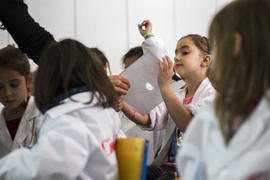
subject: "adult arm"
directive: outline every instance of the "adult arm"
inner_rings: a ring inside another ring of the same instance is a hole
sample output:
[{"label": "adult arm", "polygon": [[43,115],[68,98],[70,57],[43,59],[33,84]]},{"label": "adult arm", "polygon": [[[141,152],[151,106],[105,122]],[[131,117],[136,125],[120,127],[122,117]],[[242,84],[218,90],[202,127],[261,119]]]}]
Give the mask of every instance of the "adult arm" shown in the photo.
[{"label": "adult arm", "polygon": [[29,14],[27,5],[21,0],[0,0],[0,20],[11,35],[16,43],[17,43],[20,50],[28,55],[28,57],[32,59],[38,64],[38,60],[44,49],[48,44],[55,41],[52,35],[37,23]]}]

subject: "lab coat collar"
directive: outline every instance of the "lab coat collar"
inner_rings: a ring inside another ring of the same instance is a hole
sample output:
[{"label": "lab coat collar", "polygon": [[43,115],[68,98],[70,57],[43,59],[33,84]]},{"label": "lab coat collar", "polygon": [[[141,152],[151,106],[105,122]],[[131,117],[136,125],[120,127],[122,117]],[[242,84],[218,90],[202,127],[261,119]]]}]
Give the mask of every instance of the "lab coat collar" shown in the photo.
[{"label": "lab coat collar", "polygon": [[73,95],[71,98],[67,98],[60,103],[63,103],[48,110],[45,114],[45,116],[47,115],[53,118],[57,118],[57,117],[80,108],[95,106],[96,102],[97,104],[97,99],[95,98],[94,97],[92,103],[88,104],[87,104],[91,98],[92,93],[88,91],[89,92],[84,92]]},{"label": "lab coat collar", "polygon": [[35,104],[34,99],[31,95],[28,101],[26,109],[22,117],[15,136],[14,140],[12,140],[12,139],[9,132],[4,118],[2,113],[1,111],[0,119],[1,117],[0,124],[0,130],[2,131],[0,134],[1,142],[5,142],[6,143],[2,145],[8,149],[11,150],[10,148],[14,149],[17,144],[21,144],[25,139],[29,133],[32,122],[31,121],[42,114],[40,112],[37,108]]},{"label": "lab coat collar", "polygon": [[4,110],[2,109],[0,116],[0,144],[1,148],[4,148],[8,150],[6,151],[10,151],[13,143],[13,141],[8,130],[4,117],[2,111]]},{"label": "lab coat collar", "polygon": [[[195,92],[194,96],[193,97],[193,101],[197,101],[197,98],[198,100],[200,94],[204,91],[206,87],[210,85],[212,86],[212,85],[209,79],[207,78],[205,78],[201,83]],[[187,88],[188,87],[184,87],[184,88],[179,89],[178,94],[180,94],[183,96],[179,98],[181,99],[184,99],[186,94]],[[184,91],[186,93],[181,93]]]},{"label": "lab coat collar", "polygon": [[24,117],[28,117],[26,118],[30,121],[32,121],[35,117],[40,116],[41,112],[38,109],[35,103],[33,95],[32,97],[31,95],[28,101],[27,107],[25,111],[25,113],[24,113],[22,118]]}]

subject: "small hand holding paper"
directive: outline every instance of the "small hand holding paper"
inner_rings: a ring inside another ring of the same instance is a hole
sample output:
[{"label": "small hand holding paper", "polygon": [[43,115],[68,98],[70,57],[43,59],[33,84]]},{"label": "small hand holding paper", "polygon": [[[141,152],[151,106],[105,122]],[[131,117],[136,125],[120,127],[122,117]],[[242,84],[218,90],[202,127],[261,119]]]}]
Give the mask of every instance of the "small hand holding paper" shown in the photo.
[{"label": "small hand holding paper", "polygon": [[116,112],[118,112],[122,110],[123,108],[123,98],[120,96],[118,96],[117,103],[115,107],[114,108]]},{"label": "small hand holding paper", "polygon": [[173,63],[168,56],[166,56],[162,58],[163,62],[163,64],[160,60],[159,65],[159,69],[158,80],[158,84],[161,90],[163,87],[167,87],[170,86],[171,80],[171,78],[173,74]]},{"label": "small hand holding paper", "polygon": [[128,79],[120,75],[113,75],[109,76],[110,80],[114,87],[116,91],[119,95],[126,95],[128,90],[130,87],[130,83]]}]

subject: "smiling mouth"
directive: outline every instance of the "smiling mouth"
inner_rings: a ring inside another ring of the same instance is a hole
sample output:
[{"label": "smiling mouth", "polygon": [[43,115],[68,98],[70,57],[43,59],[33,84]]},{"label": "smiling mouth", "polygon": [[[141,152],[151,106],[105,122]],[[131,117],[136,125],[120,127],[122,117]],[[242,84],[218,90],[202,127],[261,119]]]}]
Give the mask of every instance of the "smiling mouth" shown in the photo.
[{"label": "smiling mouth", "polygon": [[183,66],[183,64],[177,64],[174,66],[178,67]]}]

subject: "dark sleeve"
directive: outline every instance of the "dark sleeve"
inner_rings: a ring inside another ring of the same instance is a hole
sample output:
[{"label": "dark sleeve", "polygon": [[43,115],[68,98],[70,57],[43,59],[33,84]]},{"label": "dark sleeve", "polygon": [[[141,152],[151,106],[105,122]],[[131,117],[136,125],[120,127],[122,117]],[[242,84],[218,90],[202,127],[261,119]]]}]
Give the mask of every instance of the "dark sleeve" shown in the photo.
[{"label": "dark sleeve", "polygon": [[40,56],[45,47],[50,43],[55,41],[52,35],[48,32],[36,22],[34,20],[29,14],[27,5],[21,0],[0,0],[0,20],[18,45],[22,52],[26,53],[27,55],[37,63]]}]

